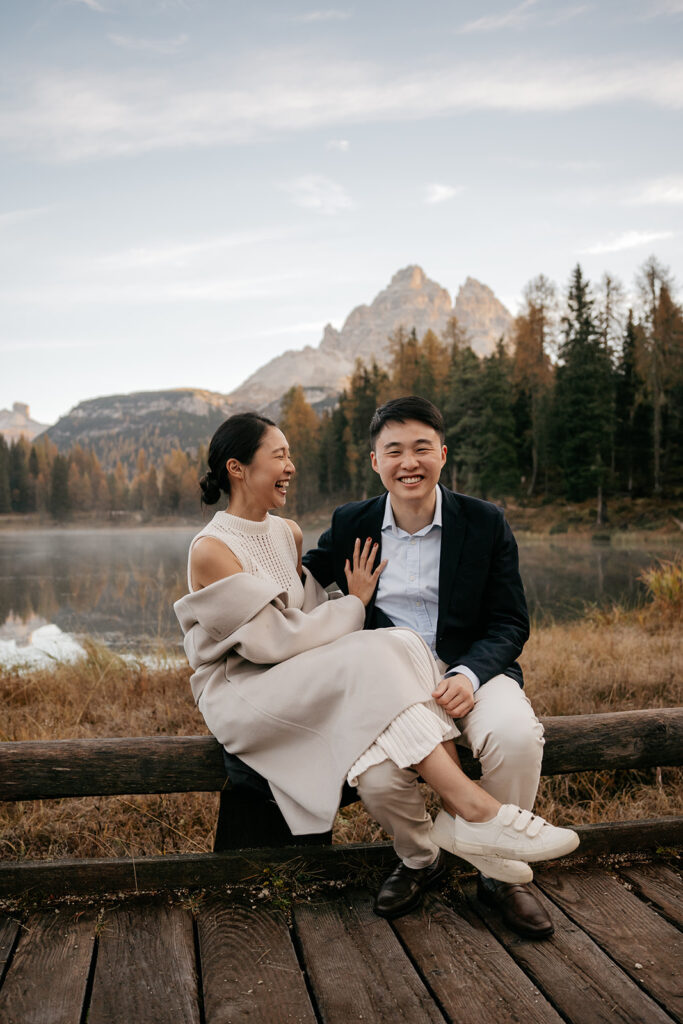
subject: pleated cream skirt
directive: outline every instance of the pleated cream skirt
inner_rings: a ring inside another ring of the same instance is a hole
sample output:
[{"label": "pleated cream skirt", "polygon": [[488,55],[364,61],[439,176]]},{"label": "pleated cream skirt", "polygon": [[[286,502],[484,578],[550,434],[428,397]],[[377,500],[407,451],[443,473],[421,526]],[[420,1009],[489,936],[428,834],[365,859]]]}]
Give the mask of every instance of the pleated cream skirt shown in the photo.
[{"label": "pleated cream skirt", "polygon": [[406,657],[414,663],[416,679],[424,686],[425,698],[423,702],[413,704],[399,714],[363,753],[349,769],[347,780],[350,785],[357,785],[359,776],[370,767],[389,759],[402,769],[418,763],[442,742],[457,737],[460,733],[453,720],[431,695],[440,678],[440,674],[426,644],[418,635],[406,629],[396,629],[391,631],[398,642],[404,645]]}]

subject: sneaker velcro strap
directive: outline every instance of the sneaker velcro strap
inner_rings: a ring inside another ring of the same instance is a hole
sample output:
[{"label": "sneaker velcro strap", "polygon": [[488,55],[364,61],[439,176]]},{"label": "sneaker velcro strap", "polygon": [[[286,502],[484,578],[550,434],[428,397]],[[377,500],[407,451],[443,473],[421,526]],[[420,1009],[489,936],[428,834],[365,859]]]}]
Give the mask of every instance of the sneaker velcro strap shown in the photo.
[{"label": "sneaker velcro strap", "polygon": [[546,823],[544,819],[533,815],[532,818],[527,829],[527,834],[533,838],[539,834]]},{"label": "sneaker velcro strap", "polygon": [[514,822],[514,830],[520,832],[526,831],[533,818],[533,816],[531,812],[527,810],[520,810]]}]

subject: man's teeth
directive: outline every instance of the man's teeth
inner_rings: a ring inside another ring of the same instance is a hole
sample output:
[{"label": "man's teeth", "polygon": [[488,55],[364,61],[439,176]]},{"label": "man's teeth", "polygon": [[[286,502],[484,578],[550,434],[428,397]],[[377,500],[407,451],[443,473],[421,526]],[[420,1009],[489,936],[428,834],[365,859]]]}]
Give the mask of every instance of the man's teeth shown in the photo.
[{"label": "man's teeth", "polygon": [[400,478],[402,482],[406,484],[415,483],[419,482],[422,478],[419,476],[413,477],[406,477]]},{"label": "man's teeth", "polygon": [[276,485],[275,485],[277,489],[287,489],[289,485],[289,480],[284,480],[286,481],[280,481],[276,482]]}]

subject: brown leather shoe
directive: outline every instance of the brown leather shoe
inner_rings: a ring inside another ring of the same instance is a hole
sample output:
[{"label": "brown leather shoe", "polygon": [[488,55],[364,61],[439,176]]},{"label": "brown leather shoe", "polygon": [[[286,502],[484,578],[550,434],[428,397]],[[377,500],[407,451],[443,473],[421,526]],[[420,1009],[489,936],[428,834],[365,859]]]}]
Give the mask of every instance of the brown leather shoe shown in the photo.
[{"label": "brown leather shoe", "polygon": [[525,937],[537,939],[547,938],[554,933],[554,927],[547,913],[529,884],[508,884],[489,879],[485,883],[479,876],[477,888],[477,896],[484,904],[501,911],[504,922],[514,931]]},{"label": "brown leather shoe", "polygon": [[392,919],[407,913],[419,906],[424,890],[437,882],[446,872],[446,856],[441,849],[433,864],[421,869],[412,869],[400,862],[382,885],[375,899],[373,908],[376,914],[388,919]]}]

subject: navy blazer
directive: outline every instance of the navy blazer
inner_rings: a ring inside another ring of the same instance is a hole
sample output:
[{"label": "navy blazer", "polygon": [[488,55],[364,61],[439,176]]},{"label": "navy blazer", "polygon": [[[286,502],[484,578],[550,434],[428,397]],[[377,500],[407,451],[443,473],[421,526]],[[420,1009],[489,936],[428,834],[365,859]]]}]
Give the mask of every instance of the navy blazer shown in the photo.
[{"label": "navy blazer", "polygon": [[[523,687],[522,669],[516,661],[529,635],[529,619],[522,581],[519,574],[517,544],[501,510],[492,503],[450,491],[440,485],[442,493],[442,532],[439,577],[439,597],[436,648],[438,656],[450,666],[465,665],[475,673],[482,684],[501,673],[511,676]],[[380,545],[375,565],[381,561],[381,530],[387,498],[386,494],[365,501],[348,503],[335,509],[330,528],[320,536],[317,547],[304,554],[303,562],[322,586],[335,582],[344,593],[348,592],[344,569],[345,559],[351,558],[356,538],[371,538]],[[366,629],[393,625],[392,621],[376,607],[374,594],[366,610]]]}]

